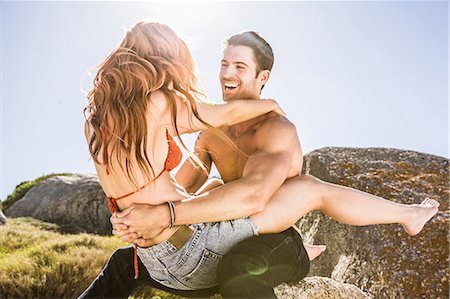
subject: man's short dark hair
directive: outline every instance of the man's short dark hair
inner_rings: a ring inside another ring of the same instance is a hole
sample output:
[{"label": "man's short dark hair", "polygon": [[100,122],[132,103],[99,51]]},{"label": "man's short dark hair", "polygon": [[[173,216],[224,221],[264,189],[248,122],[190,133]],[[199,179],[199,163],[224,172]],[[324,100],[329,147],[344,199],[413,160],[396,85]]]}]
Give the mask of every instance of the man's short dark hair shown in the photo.
[{"label": "man's short dark hair", "polygon": [[246,46],[252,49],[254,55],[257,68],[256,75],[257,75],[263,70],[267,70],[271,71],[274,61],[274,57],[272,49],[270,45],[257,32],[251,31],[247,31],[235,34],[228,38],[224,42],[225,46]]}]

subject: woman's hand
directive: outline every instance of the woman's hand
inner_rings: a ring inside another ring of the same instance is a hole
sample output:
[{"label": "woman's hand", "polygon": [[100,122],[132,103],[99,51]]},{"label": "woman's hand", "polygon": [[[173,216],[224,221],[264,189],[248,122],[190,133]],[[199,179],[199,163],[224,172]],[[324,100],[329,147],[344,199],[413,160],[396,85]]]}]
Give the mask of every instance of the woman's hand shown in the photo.
[{"label": "woman's hand", "polygon": [[[136,244],[140,247],[149,247],[157,244],[156,243],[151,239],[137,238],[137,233],[133,233],[127,232],[127,229],[117,229],[117,228],[112,231],[114,235],[120,237],[124,242]],[[123,226],[128,228],[128,227],[123,225]]]},{"label": "woman's hand", "polygon": [[282,116],[286,117],[287,115],[282,109],[277,102],[273,99],[265,99],[265,100],[273,102],[274,108],[272,111]]}]

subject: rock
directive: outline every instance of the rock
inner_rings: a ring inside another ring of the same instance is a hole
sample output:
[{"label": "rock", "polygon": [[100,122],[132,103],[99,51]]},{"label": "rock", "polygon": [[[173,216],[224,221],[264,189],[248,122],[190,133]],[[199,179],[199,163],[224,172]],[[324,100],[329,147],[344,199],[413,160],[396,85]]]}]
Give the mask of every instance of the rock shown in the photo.
[{"label": "rock", "polygon": [[[361,290],[373,298],[449,298],[449,243],[447,238],[449,223],[449,160],[441,157],[410,151],[377,148],[367,149],[343,148],[325,148],[309,153],[304,160],[304,171],[323,180],[362,190],[399,203],[419,203],[427,197],[440,201],[440,210],[419,235],[412,237],[406,234],[401,226],[397,224],[358,227],[340,224],[318,212],[309,213],[298,223],[306,243],[326,244],[328,249],[312,262],[310,275],[328,277],[332,279],[313,277],[306,278],[309,287],[300,284],[279,286],[276,290],[282,298],[325,298],[361,298],[341,296],[341,289],[353,288],[343,283],[348,283],[356,286],[355,296],[359,296]],[[28,216],[61,225],[69,231],[81,231],[110,234],[109,213],[107,207],[107,201],[96,176],[75,175],[67,177],[51,177],[29,190],[23,198],[6,210],[5,214],[9,217]],[[319,296],[317,297],[301,297],[302,291],[311,288],[318,289],[304,296]],[[332,292],[333,288],[340,289]]]},{"label": "rock", "polygon": [[333,299],[339,298],[344,299],[368,299],[370,297],[357,287],[353,285],[336,281],[332,279],[323,277],[307,277],[300,282],[293,284],[286,284],[284,283],[275,288],[275,293],[278,298],[283,299],[324,299],[328,298]]},{"label": "rock", "polygon": [[2,211],[0,209],[0,225],[2,225],[6,224],[6,218]]},{"label": "rock", "polygon": [[449,223],[449,160],[444,158],[418,152],[376,148],[365,149],[345,148],[325,148],[309,153],[304,160],[304,171],[325,181],[351,187],[403,204],[420,203],[426,196],[440,202],[439,212],[424,228],[421,233],[413,237],[407,235],[401,225],[395,224],[357,227],[338,223],[319,212],[312,212],[305,216],[298,224],[307,243],[326,244],[328,249],[312,263],[310,275],[330,277],[338,281],[354,284],[375,298],[449,298],[449,243],[447,238]]},{"label": "rock", "polygon": [[111,234],[111,226],[109,220],[110,215],[107,205],[107,199],[99,183],[97,176],[91,175],[75,175],[71,176],[54,176],[43,181],[28,191],[24,197],[15,203],[4,212],[9,217],[31,217],[45,221],[55,223],[59,225],[63,231],[75,233],[78,232],[86,232],[102,234]]}]

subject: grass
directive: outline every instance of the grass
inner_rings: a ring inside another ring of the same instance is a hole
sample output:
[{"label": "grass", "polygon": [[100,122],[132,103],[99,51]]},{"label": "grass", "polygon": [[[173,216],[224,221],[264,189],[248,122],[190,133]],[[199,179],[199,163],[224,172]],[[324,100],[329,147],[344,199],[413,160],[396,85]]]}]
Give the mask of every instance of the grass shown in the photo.
[{"label": "grass", "polygon": [[[0,226],[0,298],[76,298],[94,279],[100,272],[111,254],[119,247],[126,245],[117,238],[112,236],[100,236],[89,234],[62,234],[58,232],[58,226],[29,218],[10,218],[7,225]],[[145,289],[139,289],[132,298],[175,299],[180,298],[161,291]]]},{"label": "grass", "polygon": [[40,182],[50,177],[57,176],[69,176],[73,174],[69,173],[60,173],[56,174],[52,173],[47,175],[42,176],[30,181],[26,181],[22,182],[18,185],[16,187],[13,192],[9,195],[8,195],[6,200],[5,200],[0,204],[0,208],[4,211],[13,204],[24,196],[29,190]]},{"label": "grass", "polygon": [[[119,247],[127,245],[114,236],[101,236],[90,234],[62,234],[59,225],[44,222],[30,218],[10,218],[7,225],[0,226],[0,298],[76,298],[95,278],[99,273],[112,253]],[[45,179],[55,176],[71,176],[71,173],[53,173],[36,178],[35,180],[21,182],[8,197],[5,201],[0,201],[0,210],[5,210],[21,198],[33,187]],[[155,290],[148,287],[141,287],[134,292],[130,299],[141,299],[145,298],[158,299],[183,299],[160,290]]]}]

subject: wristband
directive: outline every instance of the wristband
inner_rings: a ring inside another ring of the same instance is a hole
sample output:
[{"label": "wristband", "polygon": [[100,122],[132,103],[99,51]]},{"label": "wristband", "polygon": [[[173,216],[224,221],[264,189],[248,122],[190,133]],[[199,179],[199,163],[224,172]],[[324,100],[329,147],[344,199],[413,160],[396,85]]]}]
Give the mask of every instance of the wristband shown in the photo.
[{"label": "wristband", "polygon": [[175,226],[175,206],[173,202],[167,202],[169,208],[171,220],[170,226],[169,224],[168,228],[171,228]]}]

